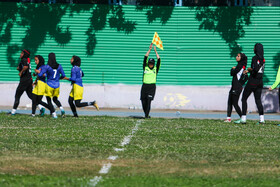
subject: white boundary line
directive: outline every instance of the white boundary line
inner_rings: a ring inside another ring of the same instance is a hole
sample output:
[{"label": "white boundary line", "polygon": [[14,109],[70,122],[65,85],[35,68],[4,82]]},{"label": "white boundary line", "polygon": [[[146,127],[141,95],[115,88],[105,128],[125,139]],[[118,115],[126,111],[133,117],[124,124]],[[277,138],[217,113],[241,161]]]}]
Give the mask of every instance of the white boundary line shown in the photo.
[{"label": "white boundary line", "polygon": [[[128,145],[130,143],[131,139],[133,136],[137,131],[142,122],[142,120],[138,120],[136,123],[135,127],[132,130],[131,134],[125,137],[124,138],[120,145],[121,145],[121,148],[114,148],[114,151],[118,152],[123,151],[125,150],[124,146]],[[112,163],[108,162],[108,163],[103,164],[102,168],[100,169],[99,174],[107,174],[112,166]],[[102,180],[102,176],[96,176],[92,179],[89,180],[91,181],[87,184],[90,186],[92,186],[94,187]],[[119,157],[117,156],[110,156],[109,155],[108,160],[113,161],[111,160],[115,160]]]}]

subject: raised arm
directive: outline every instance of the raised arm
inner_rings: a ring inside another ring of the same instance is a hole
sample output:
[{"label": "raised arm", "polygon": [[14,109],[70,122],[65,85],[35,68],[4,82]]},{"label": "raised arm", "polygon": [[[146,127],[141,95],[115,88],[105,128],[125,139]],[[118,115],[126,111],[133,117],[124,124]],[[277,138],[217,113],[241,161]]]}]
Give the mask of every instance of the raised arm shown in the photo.
[{"label": "raised arm", "polygon": [[154,50],[156,54],[157,58],[157,65],[156,63],[157,70],[157,74],[160,68],[161,62],[161,60],[159,54],[157,53],[156,46],[154,46]]},{"label": "raised arm", "polygon": [[152,48],[152,44],[153,46],[152,42],[149,47],[149,49],[145,55],[144,57],[143,64],[143,69],[144,71],[147,64],[147,59],[149,55]]},{"label": "raised arm", "polygon": [[158,60],[159,58],[160,60],[160,57],[158,53],[157,54],[156,46],[154,46],[154,50],[156,54]]},{"label": "raised arm", "polygon": [[152,48],[153,44],[151,43],[149,47],[149,49],[145,55],[147,57],[148,57]]}]

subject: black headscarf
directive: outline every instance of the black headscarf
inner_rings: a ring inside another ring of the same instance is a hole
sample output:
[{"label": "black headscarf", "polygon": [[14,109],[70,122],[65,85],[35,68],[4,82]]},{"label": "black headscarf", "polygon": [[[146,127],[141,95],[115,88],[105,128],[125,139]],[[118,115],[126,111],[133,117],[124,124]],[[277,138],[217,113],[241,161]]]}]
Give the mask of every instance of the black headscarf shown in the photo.
[{"label": "black headscarf", "polygon": [[30,51],[25,49],[22,51],[24,54],[22,58],[24,58],[28,59],[30,56]]},{"label": "black headscarf", "polygon": [[241,57],[240,61],[238,62],[240,63],[246,67],[247,65],[247,56],[243,53],[239,53]]},{"label": "black headscarf", "polygon": [[72,66],[76,66],[80,67],[81,65],[81,61],[80,57],[74,55],[73,57],[74,61],[73,60]]},{"label": "black headscarf", "polygon": [[48,64],[51,68],[56,69],[60,66],[59,65],[56,60],[56,57],[54,53],[49,53],[48,58]]},{"label": "black headscarf", "polygon": [[39,62],[36,67],[36,69],[39,69],[43,64],[44,66],[45,62],[44,58],[40,55],[36,55],[35,57],[37,57],[39,61]]},{"label": "black headscarf", "polygon": [[254,52],[260,61],[260,62],[264,62],[264,52],[263,45],[260,43],[256,43],[254,48]]}]

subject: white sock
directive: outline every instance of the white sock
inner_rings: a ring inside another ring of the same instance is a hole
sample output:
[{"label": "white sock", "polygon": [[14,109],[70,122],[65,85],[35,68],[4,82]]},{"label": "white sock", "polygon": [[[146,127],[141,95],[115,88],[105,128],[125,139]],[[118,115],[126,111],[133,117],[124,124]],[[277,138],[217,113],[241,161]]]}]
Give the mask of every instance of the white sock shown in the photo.
[{"label": "white sock", "polygon": [[62,106],[61,105],[60,109],[62,112],[64,110]]},{"label": "white sock", "polygon": [[242,115],[241,119],[242,121],[246,121],[246,115]]},{"label": "white sock", "polygon": [[44,108],[43,106],[39,104],[38,107],[40,111],[43,107]]},{"label": "white sock", "polygon": [[53,112],[52,115],[53,117],[57,117],[56,112]]},{"label": "white sock", "polygon": [[264,115],[260,115],[259,118],[260,116],[260,122],[264,122]]},{"label": "white sock", "polygon": [[16,113],[16,109],[12,109],[11,114],[15,114]]},{"label": "white sock", "polygon": [[227,120],[231,120],[231,117],[227,117]]}]

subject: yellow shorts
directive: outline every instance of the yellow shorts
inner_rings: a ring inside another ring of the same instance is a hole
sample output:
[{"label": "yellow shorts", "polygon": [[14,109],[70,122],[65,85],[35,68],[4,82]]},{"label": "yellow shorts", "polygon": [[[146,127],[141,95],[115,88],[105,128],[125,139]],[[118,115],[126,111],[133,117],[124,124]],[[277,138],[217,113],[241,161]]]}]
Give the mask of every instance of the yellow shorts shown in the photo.
[{"label": "yellow shorts", "polygon": [[49,97],[59,97],[60,88],[53,88],[47,85],[46,86],[46,96]]},{"label": "yellow shorts", "polygon": [[46,92],[46,88],[47,84],[40,80],[38,80],[36,85],[35,86],[35,87],[32,92],[33,94],[38,95],[44,95]]},{"label": "yellow shorts", "polygon": [[73,97],[75,101],[76,100],[82,100],[83,98],[83,92],[84,88],[76,84],[73,84],[72,87],[72,89],[70,93],[70,97]]}]

